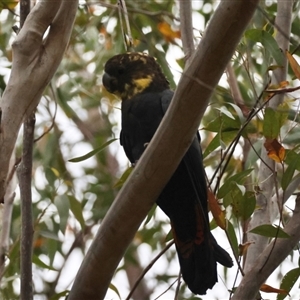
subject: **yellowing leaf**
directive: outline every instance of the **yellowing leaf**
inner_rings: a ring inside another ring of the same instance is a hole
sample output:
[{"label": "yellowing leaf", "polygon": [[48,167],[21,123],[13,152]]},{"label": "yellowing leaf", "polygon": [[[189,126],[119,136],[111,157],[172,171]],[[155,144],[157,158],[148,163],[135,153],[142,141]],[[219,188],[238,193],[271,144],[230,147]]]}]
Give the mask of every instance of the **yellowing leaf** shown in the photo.
[{"label": "yellowing leaf", "polygon": [[56,177],[59,177],[60,175],[59,171],[58,170],[54,168],[50,168]]},{"label": "yellowing leaf", "polygon": [[37,238],[34,242],[33,245],[34,248],[40,248],[45,243],[45,239],[42,237]]},{"label": "yellowing leaf", "polygon": [[278,84],[269,85],[268,87],[268,90],[273,90],[277,91],[275,90],[280,89],[287,87],[289,85],[289,81],[282,81]]},{"label": "yellowing leaf", "polygon": [[6,0],[2,0],[0,4],[0,8],[3,9],[8,9],[12,10],[16,7],[19,2],[19,1]]},{"label": "yellowing leaf", "polygon": [[160,22],[157,26],[159,30],[166,40],[168,42],[174,43],[175,38],[180,38],[181,36],[180,31],[177,31],[173,30],[169,24],[165,22]]},{"label": "yellowing leaf", "polygon": [[295,75],[299,80],[300,78],[300,67],[298,63],[292,55],[286,50],[286,55],[290,65]]},{"label": "yellowing leaf", "polygon": [[268,157],[277,162],[282,163],[285,157],[285,148],[276,140],[278,139],[266,139],[266,141],[264,144],[265,147],[268,152]]},{"label": "yellowing leaf", "polygon": [[285,289],[280,289],[274,288],[266,284],[264,284],[260,287],[260,291],[268,293],[286,294],[288,294],[288,291],[284,290]]},{"label": "yellowing leaf", "polygon": [[210,209],[216,222],[218,226],[224,230],[226,229],[226,222],[224,210],[223,212],[220,207],[214,194],[209,190],[208,191],[208,201]]}]

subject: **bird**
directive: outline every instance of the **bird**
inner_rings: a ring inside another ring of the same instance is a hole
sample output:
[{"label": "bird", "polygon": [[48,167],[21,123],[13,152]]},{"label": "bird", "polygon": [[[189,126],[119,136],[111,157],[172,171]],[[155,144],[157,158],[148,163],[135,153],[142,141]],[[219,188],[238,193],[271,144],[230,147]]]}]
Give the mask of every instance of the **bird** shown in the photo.
[{"label": "bird", "polygon": [[[234,266],[229,253],[219,245],[210,231],[208,214],[207,187],[202,155],[199,132],[197,130],[191,145],[188,149],[171,178],[166,185],[156,201],[157,204],[170,219],[171,228],[179,261],[182,276],[189,289],[195,294],[205,295],[208,289],[212,289],[218,280],[217,269],[217,262],[228,268]],[[155,58],[145,53],[135,52],[116,54],[105,63],[102,81],[103,85],[107,91],[121,99],[121,125],[120,142],[129,160],[133,165],[137,163],[155,133],[167,110],[172,100],[174,92],[170,89],[170,85]]]}]

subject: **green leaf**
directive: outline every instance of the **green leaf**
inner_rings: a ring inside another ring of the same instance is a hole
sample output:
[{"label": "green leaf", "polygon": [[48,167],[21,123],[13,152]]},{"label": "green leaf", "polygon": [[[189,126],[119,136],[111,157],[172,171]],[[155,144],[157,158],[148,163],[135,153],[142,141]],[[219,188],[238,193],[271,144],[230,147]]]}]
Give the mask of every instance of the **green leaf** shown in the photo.
[{"label": "green leaf", "polygon": [[233,213],[237,218],[241,218],[242,220],[246,220],[251,216],[254,211],[256,204],[256,199],[254,193],[250,191],[248,191],[243,194],[239,187],[236,183],[232,183],[232,189],[224,198],[223,204],[226,207],[231,204]]},{"label": "green leaf", "polygon": [[[289,165],[293,165],[294,166],[296,170],[300,171],[300,154],[297,153],[293,150],[287,150],[286,158],[285,159],[285,163]],[[299,135],[299,132],[298,133]]]},{"label": "green leaf", "polygon": [[233,103],[227,103],[232,106],[236,113],[239,118],[239,119],[242,124],[245,120],[245,118],[242,111],[240,107]]},{"label": "green leaf", "polygon": [[67,226],[67,222],[69,217],[69,210],[70,206],[68,196],[66,195],[59,195],[61,196],[56,196],[54,200],[54,204],[56,207],[57,208],[60,219],[59,227],[62,233],[64,234]]},{"label": "green leaf", "polygon": [[232,249],[236,256],[238,256],[239,250],[238,246],[238,242],[234,228],[234,227],[230,221],[227,221],[227,231],[228,237],[230,241],[230,243],[233,248],[234,249]]},{"label": "green leaf", "polygon": [[105,143],[99,147],[93,150],[82,156],[78,157],[68,160],[70,162],[80,162],[85,160],[97,154],[103,150],[109,145],[113,142],[119,139],[115,138],[113,138]]},{"label": "green leaf", "polygon": [[258,234],[266,237],[275,238],[275,237],[282,238],[288,238],[290,237],[282,228],[273,226],[274,225],[269,224],[265,224],[256,227],[249,231],[252,233]]},{"label": "green leaf", "polygon": [[250,191],[247,191],[244,196],[243,199],[244,203],[243,204],[243,212],[242,216],[243,220],[247,220],[251,216],[255,209],[256,205],[256,200],[255,193]]},{"label": "green leaf", "polygon": [[69,293],[70,291],[68,290],[66,290],[61,292],[57,294],[56,294],[49,299],[50,300],[56,300],[67,299],[66,297]]},{"label": "green leaf", "polygon": [[53,264],[54,260],[58,250],[61,249],[61,242],[60,240],[56,240],[51,238],[48,238],[46,244],[45,244],[47,251],[47,255],[50,260],[50,264]]},{"label": "green leaf", "polygon": [[144,224],[142,225],[144,226],[151,220],[154,214],[157,207],[157,206],[158,205],[154,204],[148,214],[146,219],[145,220]]},{"label": "green leaf", "polygon": [[126,181],[129,176],[133,170],[133,167],[130,167],[126,169],[117,182],[114,186],[115,188],[122,187],[123,185]]},{"label": "green leaf", "polygon": [[274,58],[278,65],[283,66],[284,58],[283,54],[278,46],[277,42],[275,40],[271,34],[264,30],[258,29],[250,29],[245,32],[245,37],[255,42],[257,42],[261,43],[264,47],[271,55]]},{"label": "green leaf", "polygon": [[246,189],[244,185],[239,185],[241,184],[236,183],[237,188],[238,188],[243,196],[245,195]]},{"label": "green leaf", "polygon": [[173,239],[174,239],[173,233],[172,229],[170,229],[165,238],[164,242],[166,243],[172,240]]},{"label": "green leaf", "polygon": [[251,169],[245,170],[231,177],[226,179],[224,184],[222,185],[217,194],[217,198],[220,199],[222,198],[231,191],[232,187],[231,183],[234,182],[239,183],[237,184],[242,184],[247,176],[253,171],[252,167]]},{"label": "green leaf", "polygon": [[38,266],[44,269],[48,269],[54,271],[58,271],[55,268],[49,265],[48,265],[41,260],[38,256],[34,255],[32,257],[32,262]]},{"label": "green leaf", "polygon": [[204,159],[206,157],[215,150],[219,147],[224,147],[224,143],[226,145],[233,141],[233,140],[236,136],[237,132],[237,130],[233,130],[235,131],[224,132],[216,134],[216,135],[209,144],[206,148],[203,154]]},{"label": "green leaf", "polygon": [[84,229],[85,225],[85,221],[83,217],[82,211],[83,209],[81,204],[76,198],[72,196],[68,196],[69,201],[70,205],[70,209],[74,215],[76,219],[80,224],[82,229]]},{"label": "green leaf", "polygon": [[277,111],[280,127],[282,127],[285,123],[287,121],[290,109],[289,105],[285,102],[284,102],[277,107]]},{"label": "green leaf", "polygon": [[233,118],[229,117],[225,114],[221,112],[219,117],[215,118],[214,120],[207,124],[204,129],[209,131],[216,132],[220,132],[220,129],[222,132],[235,131],[236,131],[240,129],[241,122],[240,121],[238,118]]},{"label": "green leaf", "polygon": [[116,286],[111,283],[109,285],[109,289],[113,290],[118,296],[120,300],[121,300],[121,297],[119,292]]},{"label": "green leaf", "polygon": [[[287,273],[286,273],[282,280],[280,285],[280,289],[286,290],[287,292],[291,292],[290,291],[298,279],[300,275],[300,268],[296,268],[291,270]],[[277,296],[277,300],[281,300],[285,299],[288,294],[278,294]]]},{"label": "green leaf", "polygon": [[58,234],[53,233],[55,232],[46,231],[42,230],[43,231],[39,231],[39,234],[44,237],[48,239],[51,239],[56,241],[60,241],[57,235]]},{"label": "green leaf", "polygon": [[296,164],[297,163],[293,164],[288,165],[288,166],[283,174],[281,182],[281,186],[283,190],[286,190],[287,186],[288,187],[292,180],[294,173],[296,169]]},{"label": "green leaf", "polygon": [[280,130],[280,125],[279,114],[273,109],[269,107],[265,109],[264,121],[263,122],[263,134],[266,138],[275,139],[278,137]]},{"label": "green leaf", "polygon": [[223,106],[220,108],[216,108],[219,110],[220,110],[221,113],[225,115],[231,119],[235,120],[235,118],[232,114],[227,108],[228,107]]}]

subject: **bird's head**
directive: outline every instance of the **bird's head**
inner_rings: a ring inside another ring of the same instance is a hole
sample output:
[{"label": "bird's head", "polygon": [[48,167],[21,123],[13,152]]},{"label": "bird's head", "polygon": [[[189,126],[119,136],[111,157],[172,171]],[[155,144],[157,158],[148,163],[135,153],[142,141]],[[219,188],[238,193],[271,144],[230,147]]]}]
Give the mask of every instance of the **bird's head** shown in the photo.
[{"label": "bird's head", "polygon": [[124,101],[133,97],[138,94],[149,92],[160,92],[169,88],[169,84],[156,61],[155,58],[143,53],[127,53],[114,56],[107,61],[104,68],[105,72],[102,79],[104,87],[111,93],[116,95]]}]

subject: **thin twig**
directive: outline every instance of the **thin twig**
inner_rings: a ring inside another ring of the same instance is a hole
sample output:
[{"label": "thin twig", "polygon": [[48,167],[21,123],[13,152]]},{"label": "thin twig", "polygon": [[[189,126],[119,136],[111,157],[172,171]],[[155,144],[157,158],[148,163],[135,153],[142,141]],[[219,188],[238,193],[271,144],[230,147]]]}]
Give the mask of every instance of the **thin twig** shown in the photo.
[{"label": "thin twig", "polygon": [[[232,156],[235,148],[239,139],[240,138],[243,131],[250,122],[267,104],[272,98],[269,98],[258,110],[257,107],[259,100],[262,98],[264,91],[262,91],[256,102],[254,106],[250,112],[246,120],[243,125],[239,130],[235,138],[227,148],[224,153],[224,158],[217,167],[209,183],[210,187],[214,179],[218,173],[220,170],[220,172],[214,193],[215,193],[217,188],[218,188],[220,181],[229,163],[230,159]],[[222,169],[222,165],[224,162],[225,161],[225,164],[223,168]],[[226,162],[225,157],[227,157]]]},{"label": "thin twig", "polygon": [[[143,14],[147,16],[153,17],[160,16],[166,16],[172,19],[173,20],[180,21],[180,19],[179,18],[174,16],[175,15],[167,11],[152,11],[144,10],[132,7],[128,7],[127,9],[129,12]],[[102,6],[108,8],[116,10],[119,10],[118,5],[107,3],[102,1],[98,1],[97,3]],[[85,5],[93,5],[88,3]]]},{"label": "thin twig", "polygon": [[176,284],[177,280],[178,282],[178,277],[167,289],[154,299],[155,300],[157,300],[162,296],[168,291],[171,289],[174,284]]},{"label": "thin twig", "polygon": [[193,31],[192,18],[192,14],[191,1],[189,0],[181,0],[179,1],[180,11],[180,27],[182,42],[183,49],[185,56],[186,64],[189,64],[190,59],[192,56],[195,50],[194,46]]},{"label": "thin twig", "polygon": [[[54,101],[55,107],[54,115],[53,115],[51,124],[43,133],[43,134],[35,139],[34,138],[34,143],[38,142],[41,139],[52,130],[55,124],[55,122],[57,111],[57,106],[58,108],[57,102],[57,98],[56,100],[54,89],[52,84],[50,84],[50,89],[52,93]],[[51,115],[50,111],[49,114]]]},{"label": "thin twig", "polygon": [[179,300],[179,294],[181,283],[181,271],[180,269],[177,280],[177,285],[176,287],[174,300]]},{"label": "thin twig", "polygon": [[[123,16],[125,21],[126,27],[126,33],[124,29],[122,29],[125,41],[125,48],[128,52],[129,51],[133,50],[133,40],[131,32],[130,26],[127,9],[126,4],[124,0],[118,0],[119,13],[120,19],[120,23],[122,20],[122,14]],[[121,24],[122,26],[122,23]]]},{"label": "thin twig", "polygon": [[32,252],[33,230],[32,203],[31,185],[32,169],[32,162],[33,144],[34,136],[35,116],[34,113],[26,119],[24,123],[23,138],[23,150],[22,161],[17,170],[19,182],[21,198],[21,296],[20,294],[22,300],[28,300],[33,299],[32,280]]},{"label": "thin twig", "polygon": [[132,295],[139,284],[144,277],[145,275],[152,267],[161,256],[174,244],[174,241],[172,241],[168,244],[167,244],[165,248],[153,259],[143,271],[135,283],[133,287],[128,295],[125,300],[130,300]]}]

